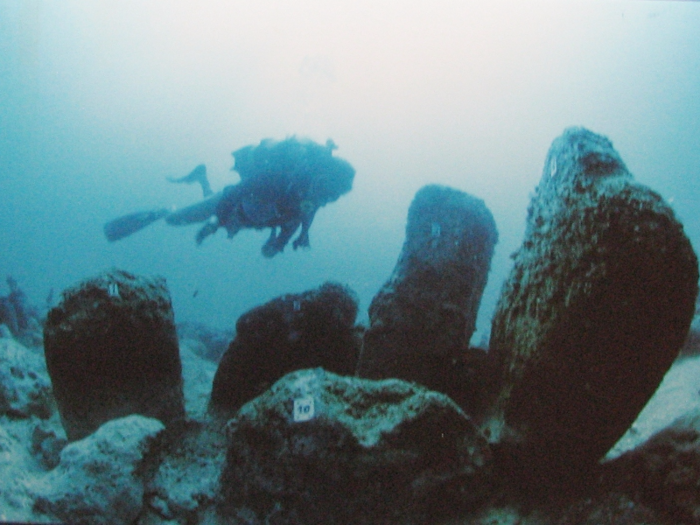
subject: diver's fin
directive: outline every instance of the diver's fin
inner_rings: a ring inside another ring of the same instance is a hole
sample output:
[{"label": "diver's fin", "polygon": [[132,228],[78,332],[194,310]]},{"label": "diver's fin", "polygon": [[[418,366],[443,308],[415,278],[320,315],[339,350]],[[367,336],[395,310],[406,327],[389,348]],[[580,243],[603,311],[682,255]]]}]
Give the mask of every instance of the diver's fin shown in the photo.
[{"label": "diver's fin", "polygon": [[144,228],[154,222],[166,216],[171,212],[167,208],[156,209],[156,210],[137,212],[125,215],[108,222],[104,226],[104,232],[108,241],[113,242],[126,237]]},{"label": "diver's fin", "polygon": [[191,172],[187,175],[181,178],[176,178],[168,177],[167,180],[174,183],[185,183],[190,184],[196,182],[200,184],[202,188],[204,198],[206,198],[213,194],[211,187],[207,178],[206,169],[205,164],[200,164]]}]

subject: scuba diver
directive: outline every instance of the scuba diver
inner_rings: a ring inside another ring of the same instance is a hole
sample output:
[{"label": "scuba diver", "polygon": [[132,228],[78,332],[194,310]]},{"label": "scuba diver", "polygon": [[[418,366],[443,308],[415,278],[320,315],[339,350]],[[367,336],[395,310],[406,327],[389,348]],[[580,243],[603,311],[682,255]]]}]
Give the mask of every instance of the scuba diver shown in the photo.
[{"label": "scuba diver", "polygon": [[301,231],[293,243],[293,248],[309,247],[309,229],[319,208],[335,200],[351,190],[355,170],[346,160],[332,156],[337,146],[329,139],[324,146],[309,140],[292,137],[282,141],[263,139],[258,146],[250,145],[232,152],[235,162],[232,170],[237,171],[242,179],[238,184],[227,186],[220,192],[213,194],[207,179],[205,165],[200,165],[185,177],[167,180],[177,183],[197,183],[202,186],[204,201],[173,212],[164,208],[125,215],[109,222],[104,227],[105,234],[110,243],[125,237],[162,218],[170,225],[178,226],[206,222],[196,235],[197,245],[223,227],[230,239],[243,228],[270,229],[270,236],[262,248],[263,255],[269,258],[282,251],[300,225]]}]

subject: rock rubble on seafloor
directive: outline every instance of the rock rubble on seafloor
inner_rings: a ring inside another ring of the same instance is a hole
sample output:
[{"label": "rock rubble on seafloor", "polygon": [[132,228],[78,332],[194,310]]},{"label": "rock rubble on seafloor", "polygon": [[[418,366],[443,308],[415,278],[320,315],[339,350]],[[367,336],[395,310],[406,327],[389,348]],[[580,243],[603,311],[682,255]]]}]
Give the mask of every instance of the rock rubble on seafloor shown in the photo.
[{"label": "rock rubble on seafloor", "polygon": [[656,389],[682,346],[693,316],[698,284],[698,260],[670,206],[656,193],[635,181],[608,139],[581,128],[570,128],[554,141],[548,153],[542,178],[529,207],[524,243],[514,256],[514,268],[506,282],[493,319],[490,349],[499,368],[502,381],[499,398],[488,427],[492,440],[512,444],[510,454],[525,472],[546,473],[549,477],[575,478],[598,462],[630,426]]},{"label": "rock rubble on seafloor", "polygon": [[47,367],[63,424],[69,440],[81,439],[97,429],[104,422],[134,413],[159,419],[165,423],[184,416],[181,362],[170,297],[163,278],[141,278],[120,270],[113,270],[87,280],[64,292],[62,301],[50,311],[44,329],[44,343]]},{"label": "rock rubble on seafloor", "polygon": [[59,465],[33,485],[31,491],[34,497],[36,510],[50,514],[68,523],[75,523],[101,525],[131,525],[141,512],[143,506],[144,482],[140,474],[145,457],[164,428],[163,424],[157,420],[136,415],[126,417],[113,420],[103,425],[94,433],[83,439],[67,445],[61,452]]}]

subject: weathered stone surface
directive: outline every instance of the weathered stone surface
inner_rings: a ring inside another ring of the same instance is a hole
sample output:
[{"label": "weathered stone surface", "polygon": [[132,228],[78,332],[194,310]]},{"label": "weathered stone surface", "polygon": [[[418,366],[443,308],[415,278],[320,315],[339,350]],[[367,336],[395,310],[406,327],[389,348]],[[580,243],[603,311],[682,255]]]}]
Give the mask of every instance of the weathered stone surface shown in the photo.
[{"label": "weathered stone surface", "polygon": [[685,523],[700,524],[700,409],[681,418],[665,429],[656,434],[640,447],[626,453],[609,464],[610,476],[618,482],[620,486],[652,507],[672,517],[674,523]]},{"label": "weathered stone surface", "polygon": [[229,444],[226,466],[221,478],[222,502],[221,509],[224,516],[248,517],[247,523],[402,524],[420,523],[482,500],[488,492],[490,452],[485,439],[454,402],[442,394],[399,380],[377,381],[338,376],[320,369],[300,371],[287,375],[262,395],[244,406],[229,423]]},{"label": "weathered stone surface", "polygon": [[490,348],[500,365],[503,382],[495,416],[491,421],[492,439],[506,439],[515,443],[519,455],[530,467],[577,476],[578,469],[593,465],[623,435],[655,390],[681,348],[693,315],[698,279],[697,257],[672,210],[658,194],[635,182],[609,140],[582,128],[571,128],[553,142],[548,154],[543,175],[530,206],[524,243],[514,257],[515,263],[494,315]]},{"label": "weathered stone surface", "polygon": [[43,419],[48,418],[55,409],[45,365],[41,357],[12,339],[6,338],[0,338],[0,414],[12,417],[26,418],[33,415]]},{"label": "weathered stone surface", "polygon": [[207,522],[204,516],[215,508],[214,502],[219,490],[219,478],[225,462],[226,448],[226,438],[222,423],[205,424],[192,421],[168,427],[164,433],[160,449],[161,460],[151,480],[147,483],[145,491],[145,507],[141,523],[161,523],[161,519],[167,523],[198,523]]},{"label": "weathered stone surface", "polygon": [[132,524],[143,507],[144,484],[139,471],[146,456],[165,426],[157,420],[135,415],[107,422],[93,434],[82,440],[71,443],[63,449],[58,467],[33,484],[36,510],[69,523],[80,524]]},{"label": "weathered stone surface", "polygon": [[695,316],[692,322],[685,342],[681,351],[681,356],[687,357],[700,355],[700,296],[698,303],[696,306]]},{"label": "weathered stone surface", "polygon": [[665,516],[661,516],[649,508],[623,494],[614,492],[603,496],[588,497],[574,504],[556,521],[555,525],[670,525]]},{"label": "weathered stone surface", "polygon": [[430,184],[418,191],[409,209],[405,242],[392,276],[373,300],[369,309],[370,327],[366,333],[358,371],[359,376],[377,379],[394,377],[417,382],[443,393],[452,387],[459,375],[452,368],[467,348],[475,327],[478,308],[486,282],[497,237],[497,231],[492,215],[481,200],[455,189]]},{"label": "weathered stone surface", "polygon": [[321,367],[339,374],[352,375],[356,368],[360,342],[356,336],[354,324],[358,309],[356,295],[348,288],[337,283],[327,282],[318,289],[298,294],[289,294],[275,299],[244,314],[238,321],[236,327],[236,337],[221,360],[213,384],[210,407],[214,412],[232,415],[240,406],[262,393],[276,381],[289,372],[306,368]]},{"label": "weathered stone surface", "polygon": [[48,422],[44,421],[34,427],[31,434],[31,451],[36,459],[45,469],[49,470],[55,468],[58,464],[60,460],[60,453],[67,443],[67,441],[60,431],[54,430]]},{"label": "weathered stone surface", "polygon": [[180,356],[171,303],[164,279],[139,277],[113,269],[64,292],[62,302],[50,311],[44,331],[46,361],[62,422],[69,440],[79,439],[91,433],[106,421],[135,413],[159,419],[166,423],[184,415]]},{"label": "weathered stone surface", "polygon": [[0,522],[23,522],[34,521],[35,516],[32,512],[33,497],[27,488],[32,478],[26,466],[31,463],[31,459],[26,449],[21,442],[0,424]]}]

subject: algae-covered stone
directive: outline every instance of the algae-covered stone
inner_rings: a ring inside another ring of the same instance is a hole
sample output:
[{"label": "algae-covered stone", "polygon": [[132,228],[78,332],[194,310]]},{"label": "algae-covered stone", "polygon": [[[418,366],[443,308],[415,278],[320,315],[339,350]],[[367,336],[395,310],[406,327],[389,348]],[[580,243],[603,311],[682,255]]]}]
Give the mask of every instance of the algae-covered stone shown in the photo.
[{"label": "algae-covered stone", "polygon": [[160,421],[133,415],[108,422],[87,438],[71,443],[62,450],[58,467],[33,484],[32,490],[35,500],[34,508],[38,511],[56,517],[68,523],[92,525],[103,524],[133,524],[143,506],[144,482],[141,476],[141,467],[164,427]]},{"label": "algae-covered stone", "polygon": [[356,334],[354,325],[358,309],[358,298],[348,287],[332,282],[326,282],[320,288],[297,294],[287,294],[251,310],[239,318],[236,325],[236,336],[221,360],[214,379],[211,395],[210,407],[216,414],[231,415],[244,404],[262,393],[285,374],[300,369],[319,367],[343,375],[353,374],[357,365],[360,342]]},{"label": "algae-covered stone", "polygon": [[657,193],[635,182],[609,140],[582,128],[571,128],[553,142],[546,161],[543,175],[529,208],[524,243],[514,256],[514,269],[506,282],[492,323],[491,350],[500,364],[503,384],[492,424],[493,439],[506,438],[518,444],[519,455],[533,466],[576,476],[578,469],[592,465],[619,439],[654,392],[682,346],[692,318],[697,291],[698,265],[695,253],[671,208]]},{"label": "algae-covered stone", "polygon": [[79,439],[91,433],[106,421],[135,413],[169,422],[184,415],[184,405],[180,356],[171,302],[164,279],[138,277],[123,271],[113,270],[87,280],[64,292],[61,303],[50,311],[44,330],[46,361],[61,419],[69,440]]},{"label": "algae-covered stone", "polygon": [[444,392],[457,382],[452,367],[468,347],[475,325],[479,305],[486,282],[497,237],[495,221],[483,201],[458,190],[438,185],[429,185],[418,191],[409,209],[405,243],[392,275],[373,300],[369,309],[370,327],[366,333],[358,372],[361,376],[376,379],[393,377],[418,382],[430,388]]},{"label": "algae-covered stone", "polygon": [[249,523],[400,524],[422,523],[427,516],[435,517],[460,507],[473,505],[485,497],[489,490],[490,454],[486,441],[468,417],[446,396],[400,380],[377,381],[338,376],[320,369],[300,371],[287,375],[261,396],[243,406],[229,425],[229,445],[226,464],[221,480],[223,502],[220,510],[227,516],[249,516]]}]

